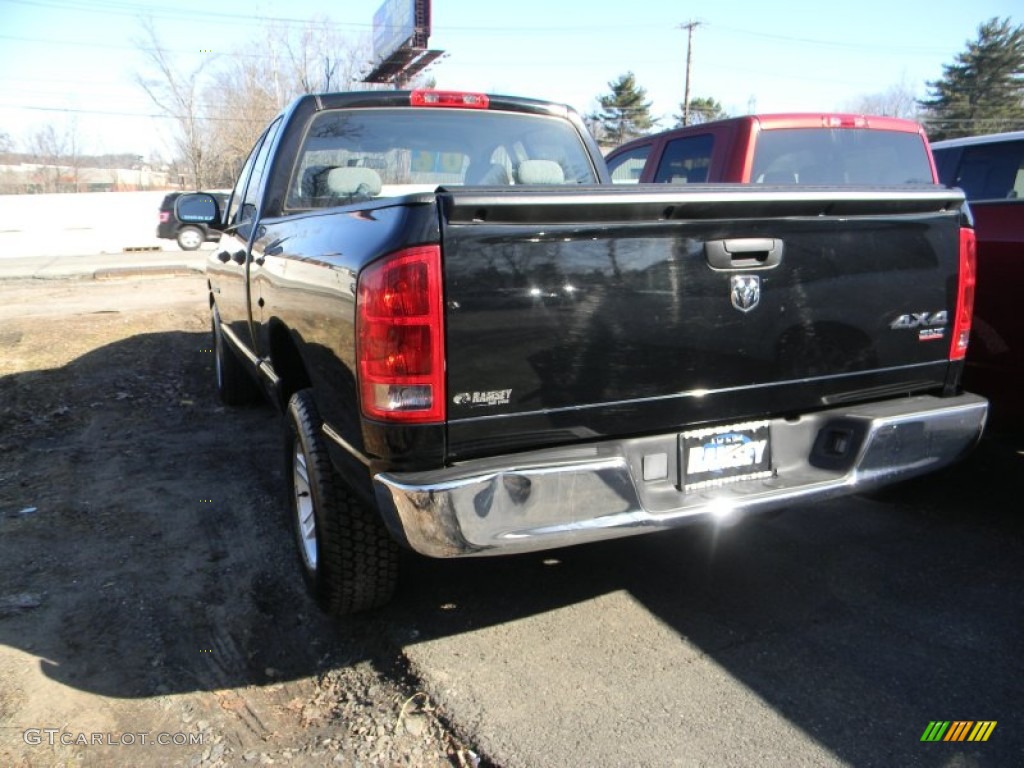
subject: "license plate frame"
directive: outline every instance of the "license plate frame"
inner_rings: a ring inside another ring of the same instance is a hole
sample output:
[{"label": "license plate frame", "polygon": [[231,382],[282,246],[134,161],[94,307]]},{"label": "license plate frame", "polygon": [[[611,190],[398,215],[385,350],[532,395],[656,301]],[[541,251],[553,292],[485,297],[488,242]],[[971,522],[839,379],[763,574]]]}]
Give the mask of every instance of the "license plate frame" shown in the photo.
[{"label": "license plate frame", "polygon": [[773,476],[770,421],[754,421],[692,430],[680,433],[678,450],[680,487],[684,491],[694,491]]}]

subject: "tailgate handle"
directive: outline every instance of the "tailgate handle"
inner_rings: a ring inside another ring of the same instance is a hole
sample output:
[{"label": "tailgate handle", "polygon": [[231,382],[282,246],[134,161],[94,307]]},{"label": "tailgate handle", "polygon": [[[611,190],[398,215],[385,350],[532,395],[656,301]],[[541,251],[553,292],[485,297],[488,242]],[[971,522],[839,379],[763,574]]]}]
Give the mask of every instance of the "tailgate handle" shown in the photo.
[{"label": "tailgate handle", "polygon": [[744,270],[775,267],[781,262],[783,251],[783,240],[774,238],[735,238],[709,241],[705,242],[705,251],[708,264],[715,270]]}]

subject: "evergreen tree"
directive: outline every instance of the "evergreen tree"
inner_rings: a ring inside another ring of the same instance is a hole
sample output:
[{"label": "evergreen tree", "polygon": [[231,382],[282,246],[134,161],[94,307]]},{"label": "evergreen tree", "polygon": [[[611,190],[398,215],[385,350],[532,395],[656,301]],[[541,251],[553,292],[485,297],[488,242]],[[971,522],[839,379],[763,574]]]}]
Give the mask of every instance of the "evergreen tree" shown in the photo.
[{"label": "evergreen tree", "polygon": [[650,115],[651,102],[646,100],[646,90],[638,86],[633,72],[627,72],[616,80],[608,83],[611,93],[598,98],[602,111],[590,116],[592,125],[596,127],[598,136],[603,142],[619,144],[642,135],[650,131],[656,121]]},{"label": "evergreen tree", "polygon": [[[699,97],[690,99],[689,112],[689,126],[726,118],[729,116],[718,101],[710,97]],[[683,127],[684,104],[679,104],[680,114],[676,116],[676,127]]]},{"label": "evergreen tree", "polygon": [[956,55],[956,63],[944,66],[942,79],[928,83],[931,98],[918,102],[924,111],[924,123],[932,140],[1024,129],[1024,25],[1012,25],[1009,19],[993,18],[979,26],[977,41],[968,41],[966,51]]}]

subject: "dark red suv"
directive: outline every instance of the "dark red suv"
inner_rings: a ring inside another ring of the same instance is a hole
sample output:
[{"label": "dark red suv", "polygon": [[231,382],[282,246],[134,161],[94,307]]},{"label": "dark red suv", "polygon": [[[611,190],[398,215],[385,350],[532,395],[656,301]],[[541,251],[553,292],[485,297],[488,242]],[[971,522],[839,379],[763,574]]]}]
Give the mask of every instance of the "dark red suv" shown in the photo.
[{"label": "dark red suv", "polygon": [[991,402],[990,418],[996,426],[1024,427],[1024,308],[1018,313],[1017,294],[1024,281],[1024,131],[935,142],[931,145],[940,179],[945,184],[964,189],[974,218],[977,240],[977,281],[974,319],[964,379],[965,388],[988,397]]}]

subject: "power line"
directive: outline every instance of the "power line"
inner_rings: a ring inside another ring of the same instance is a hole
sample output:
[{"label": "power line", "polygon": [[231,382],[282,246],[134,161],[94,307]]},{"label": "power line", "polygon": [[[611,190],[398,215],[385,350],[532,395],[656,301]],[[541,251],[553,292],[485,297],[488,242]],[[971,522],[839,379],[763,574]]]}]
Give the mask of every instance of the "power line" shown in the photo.
[{"label": "power line", "polygon": [[[156,19],[166,19],[219,24],[244,24],[257,25],[269,22],[289,26],[294,25],[305,26],[311,24],[332,28],[347,28],[370,31],[374,28],[374,22],[335,21],[326,17],[322,19],[267,15],[258,15],[194,9],[177,9],[171,4],[156,7],[146,4],[141,6],[130,3],[106,2],[76,2],[72,0],[0,0],[2,2],[32,7],[88,13],[134,17],[146,16]],[[497,33],[495,34],[544,33],[563,35],[568,32],[589,33],[596,31],[615,31],[623,29],[658,29],[661,25],[651,24],[600,24],[553,27],[549,25],[521,25],[496,24],[492,25],[433,25],[433,31],[446,30]]]},{"label": "power line", "polygon": [[170,114],[135,112],[58,107],[4,104],[0,103],[0,108],[23,109],[33,111],[99,115],[106,116],[131,117],[180,120],[185,119],[194,119],[209,122],[238,122],[243,123],[252,121],[244,118],[217,117],[198,115],[190,116]]},{"label": "power line", "polygon": [[[158,47],[144,44],[128,45],[89,41],[62,40],[41,38],[22,37],[7,35],[0,35],[0,39],[18,42],[52,45],[85,47],[103,50],[128,50],[140,52],[157,52],[200,56],[201,52],[197,49],[187,49]],[[247,53],[231,50],[232,51],[212,52],[212,56],[228,55],[232,58],[267,59],[267,53]]]},{"label": "power line", "polygon": [[[782,42],[796,43],[833,48],[844,48],[854,50],[879,51],[893,51],[893,46],[889,44],[875,44],[833,39],[829,40],[785,35],[716,24],[715,28],[723,31]],[[948,49],[944,47],[920,47],[908,46],[900,44],[898,52],[901,56],[910,53],[933,54],[948,54]]]},{"label": "power line", "polygon": [[[167,3],[156,6],[146,3],[117,2],[113,0],[0,0],[0,4],[7,4],[108,15],[137,17],[148,16],[157,19],[177,19],[192,22],[259,25],[267,22],[304,26],[312,24],[329,28],[335,27],[362,30],[373,30],[373,22],[335,21],[327,17],[317,19],[216,11],[205,8],[175,8],[175,3]],[[536,33],[548,33],[562,36],[575,34],[584,35],[597,31],[642,30],[664,30],[664,24],[610,22],[606,24],[574,24],[570,26],[489,24],[483,25],[433,24],[433,32],[456,31],[479,32],[499,34]],[[873,44],[840,39],[827,39],[779,34],[725,25],[715,24],[717,30],[778,41],[856,50],[891,51],[893,46],[886,44]],[[900,45],[899,54],[916,53],[945,54],[949,51],[943,47],[917,47]]]},{"label": "power line", "polygon": [[[2,0],[6,3],[31,7],[115,16],[140,17],[146,16],[156,19],[166,19],[219,24],[241,24],[256,25],[271,22],[287,25],[305,25],[318,22],[308,18],[304,19],[284,16],[261,16],[250,14],[236,14],[211,10],[175,9],[173,2],[154,7],[149,4],[139,5],[128,3],[106,2],[77,2],[57,0]],[[373,23],[339,22],[325,20],[323,25],[333,27],[347,27],[371,29]]]},{"label": "power line", "polygon": [[[216,23],[260,23],[270,22],[288,25],[306,25],[312,22],[329,27],[340,27],[370,30],[375,26],[372,21],[360,22],[348,21],[340,22],[325,18],[321,20],[285,16],[259,15],[202,9],[186,8],[177,9],[172,2],[155,7],[148,3],[140,4],[107,0],[0,0],[0,2],[35,7],[108,15],[131,16],[149,16],[153,18],[178,19]],[[616,31],[624,29],[659,29],[662,25],[651,23],[640,23],[574,24],[570,26],[554,27],[549,24],[523,25],[511,25],[503,23],[490,25],[433,25],[433,31],[448,30],[501,33],[547,33],[563,35],[571,32],[586,33],[597,31]]]}]

